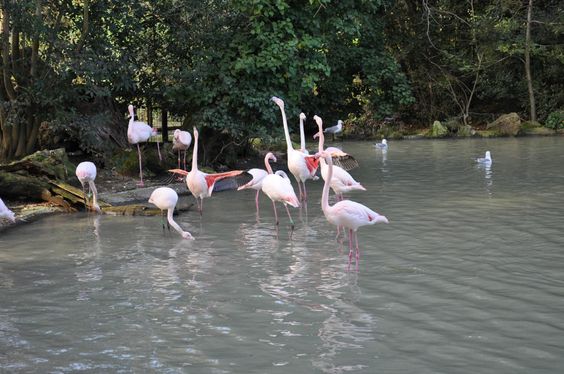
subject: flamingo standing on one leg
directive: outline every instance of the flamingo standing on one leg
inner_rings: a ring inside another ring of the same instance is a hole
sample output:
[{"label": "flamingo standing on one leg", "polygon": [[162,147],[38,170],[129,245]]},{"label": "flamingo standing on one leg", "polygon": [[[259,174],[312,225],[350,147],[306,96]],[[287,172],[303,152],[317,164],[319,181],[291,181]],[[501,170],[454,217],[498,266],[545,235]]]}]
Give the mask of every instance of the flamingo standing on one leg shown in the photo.
[{"label": "flamingo standing on one leg", "polygon": [[262,190],[272,201],[274,210],[276,225],[279,225],[275,202],[278,201],[284,204],[293,229],[294,225],[291,215],[287,206],[288,204],[296,208],[300,206],[300,204],[289,179],[284,171],[277,171],[274,175],[270,165],[269,160],[276,162],[276,158],[271,151],[265,157],[265,164],[268,174],[262,181]]},{"label": "flamingo standing on one leg", "polygon": [[15,223],[15,215],[5,204],[2,200],[1,198],[0,201],[0,219],[4,218],[13,223]]},{"label": "flamingo standing on one leg", "polygon": [[191,134],[187,131],[183,131],[176,129],[173,136],[173,150],[178,150],[178,168],[181,169],[180,162],[180,152],[184,150],[184,158],[183,160],[184,170],[186,170],[186,156],[187,150],[191,144],[192,140]]},{"label": "flamingo standing on one leg", "polygon": [[[284,108],[284,101],[277,97],[272,97],[271,100],[275,102],[280,108],[282,115],[285,137],[287,145],[287,156],[288,168],[295,178],[298,184],[300,199],[304,201],[307,200],[307,193],[305,185],[305,181],[314,177],[320,161],[313,156],[308,156],[298,150],[293,149],[289,133],[287,121]],[[303,186],[303,192],[302,189],[302,184]]]},{"label": "flamingo standing on one leg", "polygon": [[[156,129],[152,128],[144,122],[134,120],[134,108],[132,104],[128,106],[130,117],[127,133],[129,144],[136,144],[137,146],[139,161],[140,179],[139,186],[144,186],[143,178],[142,165],[142,160],[140,148],[139,143],[145,142],[152,136],[156,135],[157,133]],[[158,151],[159,159],[162,160],[159,144],[157,141],[157,147]]]},{"label": "flamingo standing on one leg", "polygon": [[356,256],[356,269],[358,269],[360,254],[358,246],[357,229],[362,226],[378,223],[389,223],[386,217],[375,212],[361,204],[350,200],[343,200],[338,202],[331,207],[328,201],[330,184],[333,174],[333,164],[331,156],[326,152],[320,152],[315,155],[323,157],[328,165],[328,174],[324,184],[321,201],[321,207],[326,218],[332,225],[341,226],[348,229],[349,233],[349,258],[348,265],[349,271],[353,253],[353,237],[355,242]]},{"label": "flamingo standing on one leg", "polygon": [[238,190],[248,189],[252,189],[256,190],[256,194],[255,198],[257,217],[259,213],[259,194],[262,188],[262,181],[268,174],[267,170],[257,168],[253,168],[247,171],[247,172],[252,175],[252,180],[242,186],[238,187]]},{"label": "flamingo standing on one leg", "polygon": [[198,140],[199,134],[195,126],[193,129],[194,141],[192,163],[192,168],[190,172],[180,169],[172,169],[168,171],[186,176],[186,183],[188,188],[196,200],[200,214],[202,214],[203,208],[203,199],[211,196],[213,191],[214,186],[217,181],[226,178],[238,176],[246,171],[241,170],[237,170],[220,173],[209,174],[198,170],[197,160],[198,144]]},{"label": "flamingo standing on one leg", "polygon": [[[185,239],[194,240],[194,237],[188,232],[183,230],[173,219],[173,213],[178,200],[178,194],[172,188],[166,187],[159,187],[153,191],[148,201],[150,203],[155,205],[162,211],[167,210],[167,220],[170,226],[171,226]],[[163,230],[164,228],[164,222],[163,224]]]},{"label": "flamingo standing on one leg", "polygon": [[97,213],[101,213],[100,207],[97,203],[97,190],[94,181],[96,177],[97,171],[95,164],[89,161],[85,161],[80,163],[77,167],[75,173],[81,184],[83,189],[85,207],[88,208],[85,188],[85,184],[87,183],[92,194],[92,207]]}]

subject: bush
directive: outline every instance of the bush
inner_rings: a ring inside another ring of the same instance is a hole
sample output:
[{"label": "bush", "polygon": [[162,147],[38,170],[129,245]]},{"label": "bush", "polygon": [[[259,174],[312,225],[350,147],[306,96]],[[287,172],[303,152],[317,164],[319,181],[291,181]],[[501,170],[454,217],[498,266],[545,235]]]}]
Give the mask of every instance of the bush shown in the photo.
[{"label": "bush", "polygon": [[545,127],[552,129],[556,131],[559,129],[564,128],[564,111],[562,110],[558,110],[560,111],[555,111],[549,114],[545,123]]}]

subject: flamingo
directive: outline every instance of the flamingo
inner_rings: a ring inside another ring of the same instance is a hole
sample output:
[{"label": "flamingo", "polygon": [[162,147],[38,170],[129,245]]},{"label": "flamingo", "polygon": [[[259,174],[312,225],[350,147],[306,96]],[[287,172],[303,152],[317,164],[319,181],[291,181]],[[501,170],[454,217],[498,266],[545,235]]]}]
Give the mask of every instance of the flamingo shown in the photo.
[{"label": "flamingo", "polygon": [[180,170],[180,152],[184,150],[184,170],[186,170],[186,154],[187,150],[191,144],[192,140],[191,134],[187,131],[183,131],[176,129],[173,136],[173,150],[178,150],[178,167]]},{"label": "flamingo", "polygon": [[0,197],[0,219],[3,218],[13,223],[15,223],[15,215],[5,204]]},{"label": "flamingo", "polygon": [[[274,96],[270,99],[275,102],[280,108],[282,115],[285,137],[287,145],[287,155],[288,169],[294,176],[298,184],[300,199],[304,201],[307,200],[307,193],[305,185],[305,181],[309,179],[313,179],[317,170],[320,161],[313,156],[308,156],[298,150],[293,149],[289,133],[287,121],[284,108],[284,100]],[[302,189],[302,184],[303,186],[303,192]]]},{"label": "flamingo", "polygon": [[[185,239],[194,240],[194,237],[188,232],[183,230],[173,219],[173,213],[178,200],[178,194],[172,188],[166,187],[159,187],[153,191],[149,198],[148,202],[155,205],[162,211],[167,210],[167,220],[170,226],[171,226]],[[163,224],[163,230],[164,228],[164,222]]]},{"label": "flamingo", "polygon": [[375,143],[374,145],[375,147],[380,149],[385,150],[388,148],[387,140],[385,139],[384,139],[379,143]]},{"label": "flamingo", "polygon": [[[333,168],[333,176],[330,182],[331,187],[337,196],[339,200],[343,200],[343,194],[355,190],[360,190],[365,191],[367,190],[346,171],[341,167],[334,165]],[[322,119],[317,115],[313,117],[318,126],[319,131],[315,136],[319,137],[318,151],[323,153],[324,141],[323,126]],[[320,158],[321,175],[324,180],[327,180],[328,174],[328,166],[324,159]],[[337,148],[331,147],[326,150],[333,156],[332,152],[338,155],[344,153]]]},{"label": "flamingo", "polygon": [[259,194],[262,189],[262,180],[269,174],[266,170],[258,168],[252,168],[247,171],[253,178],[247,183],[239,187],[238,186],[238,190],[248,189],[252,189],[256,190],[256,194],[255,201],[256,205],[257,215],[259,214]]},{"label": "flamingo", "polygon": [[[144,186],[143,178],[141,153],[139,145],[140,142],[145,142],[152,136],[157,135],[157,132],[155,128],[151,128],[149,125],[144,122],[134,120],[134,109],[133,105],[129,105],[128,109],[130,116],[127,133],[129,143],[138,145],[137,146],[139,161],[140,179],[139,186]],[[159,158],[162,161],[159,144],[157,141],[157,146]]]},{"label": "flamingo", "polygon": [[81,184],[83,189],[84,203],[87,209],[87,200],[85,188],[85,184],[87,183],[92,194],[92,207],[97,213],[101,213],[101,209],[97,203],[97,190],[94,181],[96,177],[97,171],[95,164],[89,161],[85,161],[80,163],[77,167],[75,173]]},{"label": "flamingo", "polygon": [[332,139],[334,142],[335,134],[342,132],[343,126],[343,122],[342,120],[338,120],[337,125],[330,127],[327,128],[323,131],[332,135]]},{"label": "flamingo", "polygon": [[209,174],[198,170],[197,160],[198,144],[198,140],[199,134],[195,126],[193,129],[194,141],[192,163],[192,168],[190,172],[180,169],[172,169],[168,171],[186,176],[186,183],[188,188],[196,200],[200,214],[202,214],[203,208],[203,199],[211,196],[213,191],[214,186],[217,181],[225,178],[234,177],[246,172],[242,170],[237,170],[220,173]]},{"label": "flamingo", "polygon": [[321,206],[324,214],[328,222],[338,227],[340,226],[348,229],[349,233],[349,254],[348,269],[350,269],[353,253],[353,237],[355,242],[356,256],[356,267],[357,271],[360,255],[358,244],[357,231],[359,227],[367,225],[372,225],[376,223],[389,223],[386,217],[375,212],[361,204],[350,200],[343,200],[338,202],[331,207],[328,202],[330,183],[333,176],[333,164],[331,156],[326,152],[318,152],[316,155],[323,158],[328,165],[328,174],[323,187],[321,202]]},{"label": "flamingo", "polygon": [[480,164],[489,165],[491,165],[493,161],[491,157],[491,155],[490,151],[486,151],[485,153],[485,157],[481,158],[476,158],[475,161]]},{"label": "flamingo", "polygon": [[272,201],[275,215],[276,225],[279,224],[275,202],[277,201],[283,203],[288,215],[293,229],[294,225],[294,222],[287,206],[288,204],[296,208],[300,207],[300,203],[296,195],[289,179],[285,172],[281,171],[277,171],[274,175],[270,165],[269,160],[276,162],[276,158],[271,151],[264,157],[265,164],[268,174],[262,181],[262,190]]}]

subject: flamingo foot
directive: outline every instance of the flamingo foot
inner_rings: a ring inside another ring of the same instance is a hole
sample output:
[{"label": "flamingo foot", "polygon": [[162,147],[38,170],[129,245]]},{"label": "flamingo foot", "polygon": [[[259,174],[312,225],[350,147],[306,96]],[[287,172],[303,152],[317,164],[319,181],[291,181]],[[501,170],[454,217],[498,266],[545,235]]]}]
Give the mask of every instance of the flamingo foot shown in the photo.
[{"label": "flamingo foot", "polygon": [[139,187],[144,187],[144,182],[143,181],[137,182],[136,186],[137,185]]}]

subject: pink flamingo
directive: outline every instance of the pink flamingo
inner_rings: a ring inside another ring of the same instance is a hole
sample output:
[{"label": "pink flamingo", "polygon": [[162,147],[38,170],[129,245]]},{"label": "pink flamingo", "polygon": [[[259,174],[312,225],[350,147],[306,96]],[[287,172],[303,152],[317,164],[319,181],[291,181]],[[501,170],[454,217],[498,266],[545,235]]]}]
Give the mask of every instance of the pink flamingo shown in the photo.
[{"label": "pink flamingo", "polygon": [[275,215],[276,225],[279,224],[275,202],[277,201],[283,203],[293,228],[294,224],[291,215],[287,206],[288,204],[296,208],[300,207],[300,204],[289,179],[284,171],[277,171],[274,175],[270,165],[269,160],[276,162],[276,158],[271,151],[265,157],[265,164],[268,174],[262,181],[262,190],[272,201]]},{"label": "pink flamingo", "polygon": [[13,223],[15,223],[15,215],[5,204],[2,200],[1,198],[0,201],[0,219],[4,218]]},{"label": "pink flamingo", "polygon": [[94,181],[96,177],[97,171],[95,164],[89,161],[85,161],[80,163],[77,167],[75,173],[81,184],[83,189],[84,203],[86,208],[88,209],[86,192],[85,189],[85,184],[88,184],[89,188],[92,193],[92,207],[97,213],[101,213],[101,209],[97,203],[97,190]]},{"label": "pink flamingo", "polygon": [[350,269],[353,253],[353,237],[355,242],[356,256],[356,267],[357,271],[360,255],[358,244],[357,231],[360,226],[371,225],[377,223],[389,223],[386,217],[375,212],[363,205],[350,200],[343,200],[338,202],[331,207],[328,201],[330,184],[333,174],[333,164],[331,156],[326,151],[315,154],[324,158],[328,166],[328,174],[324,184],[321,201],[321,206],[326,219],[332,224],[338,227],[340,226],[348,229],[349,233],[349,255],[348,268]]},{"label": "pink flamingo", "polygon": [[183,161],[184,166],[184,170],[186,170],[186,156],[187,150],[191,144],[192,140],[191,134],[187,131],[183,131],[176,129],[173,136],[173,150],[178,150],[178,167],[180,170],[180,152],[184,150],[184,157]]},{"label": "pink flamingo", "polygon": [[[294,176],[298,184],[300,199],[304,201],[307,200],[307,193],[305,185],[305,181],[314,177],[320,161],[313,156],[308,156],[298,150],[295,150],[292,145],[289,133],[287,121],[284,108],[284,101],[277,97],[272,97],[271,100],[275,102],[280,108],[282,115],[285,137],[287,145],[287,155],[288,169]],[[302,189],[302,184],[303,186],[303,192]]]},{"label": "pink flamingo", "polygon": [[[167,220],[170,226],[171,226],[185,239],[194,240],[194,237],[188,232],[183,230],[173,219],[173,213],[178,200],[178,194],[172,188],[166,187],[159,187],[153,191],[148,201],[149,203],[153,204],[158,207],[162,211],[167,210]],[[164,222],[163,224],[163,231],[164,229]]]},{"label": "pink flamingo", "polygon": [[246,171],[241,170],[237,170],[220,173],[209,174],[198,170],[197,160],[198,144],[198,138],[199,134],[197,129],[193,127],[194,141],[192,163],[192,169],[190,172],[180,169],[172,169],[168,171],[186,176],[186,183],[188,188],[196,200],[200,214],[202,214],[203,208],[203,199],[211,196],[213,191],[214,186],[217,181],[226,178],[238,176]]},{"label": "pink flamingo", "polygon": [[[143,178],[142,165],[142,160],[141,153],[139,145],[140,142],[145,142],[152,136],[157,135],[156,129],[152,128],[144,122],[134,120],[134,108],[132,104],[128,106],[130,117],[127,133],[129,144],[136,144],[137,146],[139,161],[140,179],[139,186],[144,186]],[[159,144],[157,141],[157,146],[159,158],[162,161]]]},{"label": "pink flamingo", "polygon": [[251,174],[252,178],[249,182],[237,188],[239,189],[237,190],[252,189],[256,190],[256,194],[255,198],[257,217],[259,213],[259,194],[262,188],[262,180],[269,174],[266,170],[258,168],[253,168],[249,170],[248,169],[247,173]]},{"label": "pink flamingo", "polygon": [[[343,200],[343,194],[355,190],[367,191],[367,190],[346,171],[341,167],[334,165],[333,168],[333,176],[330,182],[330,185],[332,189],[337,196],[339,200]],[[318,151],[323,153],[324,141],[323,123],[321,118],[317,115],[313,117],[318,126],[319,132],[314,137],[319,137]],[[321,176],[326,181],[328,172],[328,165],[322,157],[320,160]],[[326,150],[333,156],[343,154],[345,154],[337,148],[331,147]]]}]

